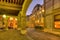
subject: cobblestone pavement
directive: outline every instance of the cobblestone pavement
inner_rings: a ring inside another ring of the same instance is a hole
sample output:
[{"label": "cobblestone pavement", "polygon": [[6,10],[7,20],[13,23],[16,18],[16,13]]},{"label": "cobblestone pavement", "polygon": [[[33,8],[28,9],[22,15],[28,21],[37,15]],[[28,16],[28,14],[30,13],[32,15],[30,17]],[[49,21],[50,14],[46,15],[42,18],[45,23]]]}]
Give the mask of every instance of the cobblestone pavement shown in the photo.
[{"label": "cobblestone pavement", "polygon": [[39,31],[41,32],[34,30],[30,30],[32,31],[28,31],[28,36],[29,36],[34,40],[60,40],[60,37],[49,33],[43,32]]},{"label": "cobblestone pavement", "polygon": [[20,34],[20,31],[14,30],[1,31],[0,32],[0,40],[60,40],[60,37],[59,37],[55,35],[43,32],[40,32],[33,29],[29,29],[26,31],[28,31],[26,35],[24,35]]},{"label": "cobblestone pavement", "polygon": [[30,39],[25,35],[21,35],[20,32],[20,31],[9,29],[11,30],[0,30],[0,40],[32,40]]}]

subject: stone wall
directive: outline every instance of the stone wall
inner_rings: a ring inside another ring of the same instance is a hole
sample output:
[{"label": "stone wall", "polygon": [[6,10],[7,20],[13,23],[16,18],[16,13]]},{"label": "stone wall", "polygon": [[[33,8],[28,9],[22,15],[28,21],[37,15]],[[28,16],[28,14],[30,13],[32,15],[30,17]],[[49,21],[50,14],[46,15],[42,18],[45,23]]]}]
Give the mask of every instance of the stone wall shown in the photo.
[{"label": "stone wall", "polygon": [[[48,29],[54,30],[54,29],[57,30],[54,28],[54,17],[55,15],[59,15],[60,14],[60,5],[59,5],[60,4],[60,0],[50,0],[50,1],[49,0],[45,0],[45,18],[44,18],[45,26]],[[56,18],[60,18],[60,16]],[[47,1],[48,1],[48,2]]]}]

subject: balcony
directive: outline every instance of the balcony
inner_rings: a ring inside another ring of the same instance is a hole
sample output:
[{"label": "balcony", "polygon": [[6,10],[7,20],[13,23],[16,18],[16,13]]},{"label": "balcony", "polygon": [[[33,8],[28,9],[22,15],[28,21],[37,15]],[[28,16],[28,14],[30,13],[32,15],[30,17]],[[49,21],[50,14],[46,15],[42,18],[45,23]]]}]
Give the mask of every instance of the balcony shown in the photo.
[{"label": "balcony", "polygon": [[19,11],[20,11],[22,10],[22,6],[24,2],[24,0],[0,0],[0,14],[4,14],[11,15],[18,15]]}]

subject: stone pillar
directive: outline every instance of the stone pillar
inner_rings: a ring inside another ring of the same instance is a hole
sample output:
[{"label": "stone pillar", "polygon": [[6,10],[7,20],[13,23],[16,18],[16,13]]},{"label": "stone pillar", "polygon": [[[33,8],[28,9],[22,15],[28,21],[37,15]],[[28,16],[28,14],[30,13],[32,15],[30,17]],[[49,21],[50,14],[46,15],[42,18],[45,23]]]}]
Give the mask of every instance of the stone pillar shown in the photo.
[{"label": "stone pillar", "polygon": [[9,3],[9,0],[7,0],[7,3]]},{"label": "stone pillar", "polygon": [[15,2],[15,4],[17,4],[17,0]]},{"label": "stone pillar", "polygon": [[20,1],[21,0],[18,0],[18,5]]},{"label": "stone pillar", "polygon": [[10,0],[10,4],[11,2],[11,0]]},{"label": "stone pillar", "polygon": [[13,0],[13,4],[14,2],[14,0]]},{"label": "stone pillar", "polygon": [[19,13],[19,18],[18,16],[19,20],[18,19],[19,24],[18,24],[21,28],[25,28],[26,26],[26,12],[24,11],[23,13]]},{"label": "stone pillar", "polygon": [[3,2],[3,0],[0,1]]},{"label": "stone pillar", "polygon": [[28,7],[32,0],[25,0],[23,6],[22,5],[22,10],[19,12],[18,17],[18,27],[23,28],[23,30],[26,26],[26,11],[28,8]]},{"label": "stone pillar", "polygon": [[6,0],[3,1],[6,2]]}]

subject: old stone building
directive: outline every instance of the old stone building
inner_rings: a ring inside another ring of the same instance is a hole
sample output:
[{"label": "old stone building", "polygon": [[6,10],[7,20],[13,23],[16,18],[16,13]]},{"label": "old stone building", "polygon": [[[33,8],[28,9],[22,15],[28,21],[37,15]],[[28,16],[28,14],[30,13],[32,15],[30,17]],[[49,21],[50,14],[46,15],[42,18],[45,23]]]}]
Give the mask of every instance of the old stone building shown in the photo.
[{"label": "old stone building", "polygon": [[45,27],[48,29],[50,29],[50,31],[56,30],[54,31],[59,31],[60,27],[60,0],[44,0],[45,12],[45,17],[44,21],[45,23]]},{"label": "old stone building", "polygon": [[32,13],[33,14],[29,15],[29,23],[31,24],[28,24],[32,27],[39,26],[44,26],[44,12],[43,14],[44,10],[44,6],[39,4],[35,5],[35,6],[32,11]]}]

